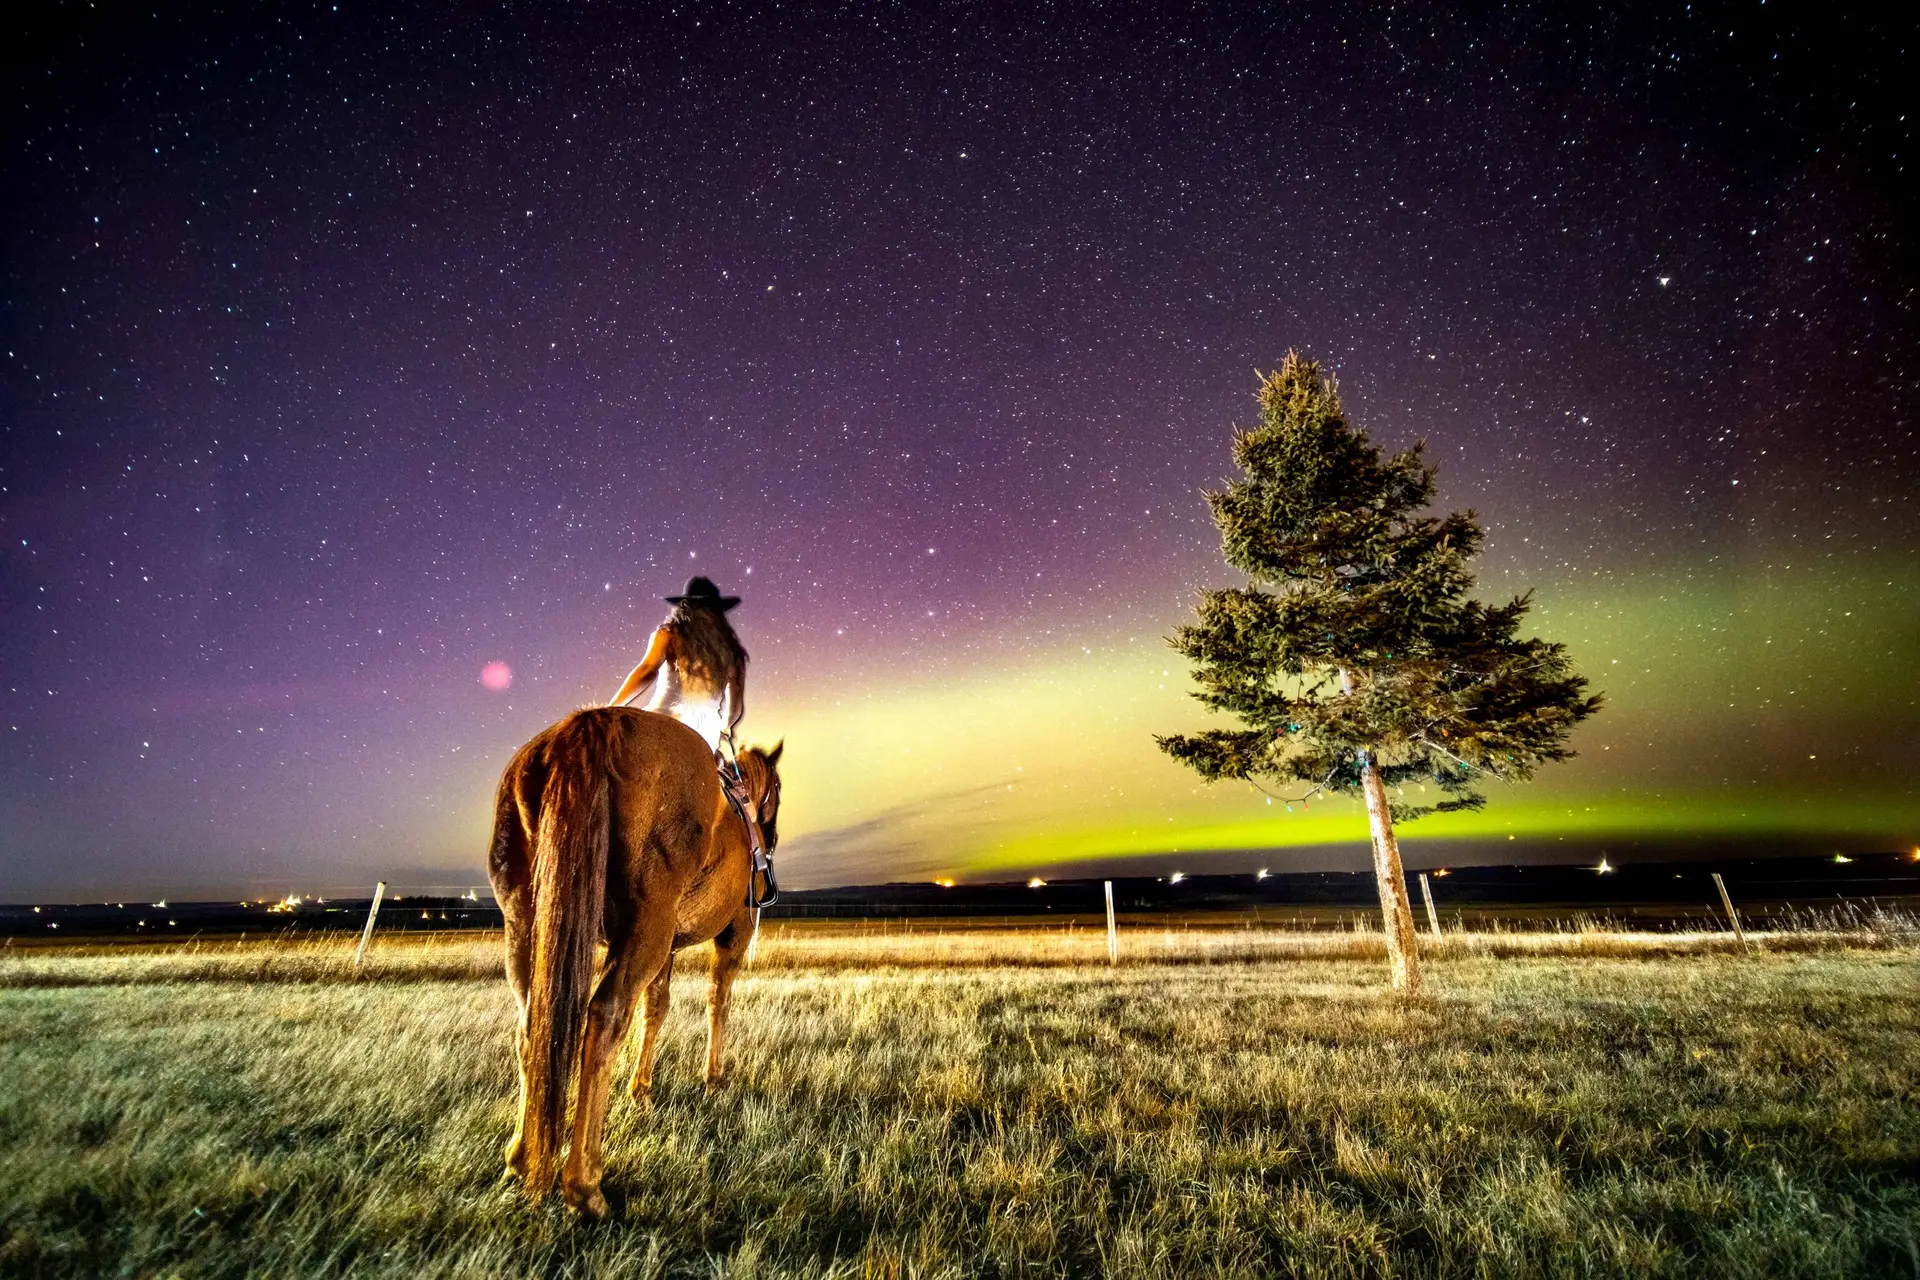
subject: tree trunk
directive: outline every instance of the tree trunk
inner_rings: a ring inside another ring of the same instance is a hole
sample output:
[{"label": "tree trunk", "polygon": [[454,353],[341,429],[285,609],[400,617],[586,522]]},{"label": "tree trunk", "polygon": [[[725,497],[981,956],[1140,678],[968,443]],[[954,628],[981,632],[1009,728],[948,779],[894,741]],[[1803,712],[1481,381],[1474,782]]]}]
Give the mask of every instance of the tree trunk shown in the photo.
[{"label": "tree trunk", "polygon": [[1363,791],[1371,829],[1374,867],[1382,912],[1393,989],[1411,994],[1420,989],[1420,973],[1414,924],[1406,882],[1383,781],[1371,753],[1361,753]]},{"label": "tree trunk", "polygon": [[[1413,917],[1384,784],[1371,751],[1359,752],[1362,775],[1362,787],[1369,819],[1376,879],[1383,917],[1392,988],[1412,995],[1420,989],[1420,974]],[[1355,685],[1350,671],[1340,667],[1338,676],[1343,695],[1352,696]]]}]

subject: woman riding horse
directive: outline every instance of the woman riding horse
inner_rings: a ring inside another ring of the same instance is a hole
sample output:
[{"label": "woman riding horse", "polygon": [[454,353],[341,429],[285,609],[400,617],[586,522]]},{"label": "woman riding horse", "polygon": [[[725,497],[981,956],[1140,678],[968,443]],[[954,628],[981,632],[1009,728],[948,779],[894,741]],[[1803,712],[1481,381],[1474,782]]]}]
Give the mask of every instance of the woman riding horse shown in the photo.
[{"label": "woman riding horse", "polygon": [[701,734],[716,753],[744,714],[744,682],[748,655],[724,615],[740,603],[739,597],[723,596],[713,582],[704,576],[691,577],[682,594],[665,598],[675,609],[652,634],[646,653],[608,703],[613,706],[624,705],[651,679],[656,685],[644,709],[671,715]]},{"label": "woman riding horse", "polygon": [[[682,594],[665,598],[675,609],[654,632],[642,659],[607,705],[624,706],[650,679],[655,685],[644,709],[673,717],[702,735],[720,762],[722,781],[737,811],[743,812],[746,798],[741,789],[742,778],[733,760],[733,733],[744,712],[744,682],[748,655],[724,615],[740,603],[739,597],[724,596],[710,579],[699,575],[689,579]],[[777,886],[767,848],[754,848],[751,904],[763,908],[777,901]]]}]

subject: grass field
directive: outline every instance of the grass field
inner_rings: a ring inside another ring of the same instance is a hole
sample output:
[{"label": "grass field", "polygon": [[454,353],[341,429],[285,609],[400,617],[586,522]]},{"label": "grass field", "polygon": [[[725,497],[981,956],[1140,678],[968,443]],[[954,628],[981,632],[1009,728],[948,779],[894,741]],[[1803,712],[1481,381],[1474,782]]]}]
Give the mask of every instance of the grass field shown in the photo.
[{"label": "grass field", "polygon": [[0,1273],[37,1276],[538,1275],[1920,1275],[1920,948],[1896,933],[1769,935],[1749,952],[1716,937],[1489,934],[1452,940],[1428,962],[1429,993],[1415,1002],[1384,995],[1377,936],[1249,930],[1129,930],[1127,964],[1109,970],[1097,929],[960,930],[895,924],[881,931],[825,926],[771,930],[735,995],[729,1087],[711,1097],[699,1087],[704,957],[683,966],[650,1112],[617,1099],[610,1118],[604,1224],[525,1204],[497,1175],[512,1108],[511,1007],[491,939],[422,937],[380,944],[358,978],[343,938],[161,949],[8,949],[0,965]]}]

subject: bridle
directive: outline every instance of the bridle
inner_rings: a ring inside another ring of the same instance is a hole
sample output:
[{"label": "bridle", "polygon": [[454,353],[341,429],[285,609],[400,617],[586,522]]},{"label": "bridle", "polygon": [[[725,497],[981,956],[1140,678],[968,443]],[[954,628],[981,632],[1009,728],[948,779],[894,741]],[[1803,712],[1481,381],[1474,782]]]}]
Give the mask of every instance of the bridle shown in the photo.
[{"label": "bridle", "polygon": [[776,772],[767,765],[768,787],[766,794],[753,802],[751,816],[747,811],[746,781],[736,758],[721,758],[722,789],[728,801],[747,829],[750,863],[746,905],[757,910],[774,905],[778,899],[778,887],[771,856],[777,843],[777,835],[768,840],[762,821],[769,808],[777,815],[780,797],[780,783]]}]

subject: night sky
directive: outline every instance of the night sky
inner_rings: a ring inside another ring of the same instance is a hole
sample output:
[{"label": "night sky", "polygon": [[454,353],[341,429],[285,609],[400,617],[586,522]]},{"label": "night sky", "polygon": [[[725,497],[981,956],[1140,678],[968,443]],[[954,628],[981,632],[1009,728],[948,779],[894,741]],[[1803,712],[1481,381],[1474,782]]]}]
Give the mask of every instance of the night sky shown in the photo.
[{"label": "night sky", "polygon": [[1405,829],[1410,864],[1660,846],[1900,848],[1920,837],[1920,550],[1914,28],[1781,2],[1684,6],[988,8],[162,6],[160,12],[56,6],[7,18],[0,306],[0,900],[456,886],[480,876],[496,776],[516,745],[575,706],[609,696],[691,572],[747,598],[733,617],[752,656],[746,737],[788,740],[782,880],[798,885],[1091,868],[1366,866],[1365,817],[1344,801],[1290,814],[1245,786],[1206,786],[1158,753],[1149,736],[1205,723],[1163,638],[1227,572],[1199,491],[1226,478],[1231,425],[1251,421],[1256,376],[1297,346],[1338,372],[1352,415],[1388,448],[1426,438],[1447,508],[1476,507],[1488,527],[1484,593],[1537,589],[1536,629],[1568,644],[1610,706],[1575,737],[1581,757],[1469,814]]}]

